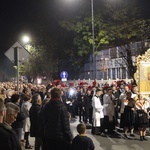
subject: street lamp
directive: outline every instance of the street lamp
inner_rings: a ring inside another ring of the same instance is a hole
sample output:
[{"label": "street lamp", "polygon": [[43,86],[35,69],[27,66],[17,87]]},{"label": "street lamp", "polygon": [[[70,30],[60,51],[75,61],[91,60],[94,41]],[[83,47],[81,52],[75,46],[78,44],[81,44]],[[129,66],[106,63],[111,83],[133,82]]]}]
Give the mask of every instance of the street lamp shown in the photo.
[{"label": "street lamp", "polygon": [[[93,74],[93,78],[95,81],[96,77],[96,69],[95,56],[95,43],[94,30],[94,15],[93,2],[94,4],[93,0],[91,0],[91,18],[92,32],[91,30],[92,34],[92,42],[93,40],[92,45],[92,51],[93,55],[92,60]],[[71,0],[65,0],[63,1],[69,2],[73,1]]]},{"label": "street lamp", "polygon": [[[19,52],[19,47],[15,47],[14,50],[15,55],[16,59],[15,57],[17,68],[17,92],[19,95],[19,66],[20,68],[19,62],[20,64],[19,59],[19,54],[20,50]],[[25,36],[22,37],[22,42],[24,45],[27,44],[30,40],[30,38],[29,37],[25,35]]]},{"label": "street lamp", "polygon": [[93,4],[93,0],[91,0],[91,8],[92,22],[92,38],[93,42],[92,45],[93,59],[92,63],[93,67],[93,79],[96,79],[96,70],[95,57],[95,42],[94,29],[94,13]]},{"label": "street lamp", "polygon": [[22,37],[22,42],[25,44],[29,42],[30,40],[29,36],[26,35]]}]

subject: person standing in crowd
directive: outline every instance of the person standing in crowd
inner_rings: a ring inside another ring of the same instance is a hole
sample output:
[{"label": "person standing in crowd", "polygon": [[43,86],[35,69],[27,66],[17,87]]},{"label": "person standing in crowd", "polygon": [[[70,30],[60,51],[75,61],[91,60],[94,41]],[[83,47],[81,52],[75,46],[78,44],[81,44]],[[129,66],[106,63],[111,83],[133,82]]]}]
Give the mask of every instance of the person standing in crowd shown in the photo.
[{"label": "person standing in crowd", "polygon": [[113,89],[109,88],[108,87],[107,92],[103,97],[103,102],[105,106],[106,104],[106,107],[104,107],[104,124],[106,132],[108,132],[112,133],[115,128],[115,119],[114,114],[115,116],[114,107],[115,98],[113,94],[112,95],[112,90]]},{"label": "person standing in crowd", "polygon": [[51,99],[51,95],[50,92],[47,92],[43,100],[44,102],[45,99],[50,100]]},{"label": "person standing in crowd", "polygon": [[148,126],[148,121],[149,123],[148,117],[147,110],[149,106],[149,104],[147,100],[143,98],[143,97],[140,93],[139,98],[136,102],[135,104],[137,111],[136,109],[137,113],[137,117],[138,123],[137,121],[138,125],[140,138],[141,141],[146,140],[147,142],[147,139],[145,137],[146,133],[146,129]]},{"label": "person standing in crowd", "polygon": [[43,109],[45,106],[50,100],[49,98],[45,98],[42,102],[42,106],[41,106],[39,111],[38,112],[38,124],[37,122],[38,126],[38,131],[37,132],[39,133],[38,136],[41,137],[42,141],[42,150],[44,150],[45,143],[43,142],[45,142],[44,133],[43,125],[41,119],[42,121],[43,113]]},{"label": "person standing in crowd", "polygon": [[[12,127],[15,131],[20,141],[22,138],[23,124],[24,118],[25,120],[25,116],[20,110],[20,113],[19,111],[15,122],[13,124],[12,122]],[[18,94],[13,94],[11,97],[11,102],[18,106],[20,109],[20,95]]]},{"label": "person standing in crowd", "polygon": [[91,138],[87,137],[86,134],[86,126],[83,124],[78,124],[77,127],[77,131],[79,134],[75,137],[74,138],[71,145],[71,150],[94,150],[95,148],[94,144]]},{"label": "person standing in crowd", "polygon": [[137,86],[133,86],[132,90],[131,88],[133,94],[139,95],[139,91]]},{"label": "person standing in crowd", "polygon": [[[121,116],[120,121],[120,128],[124,129],[124,113],[125,103],[124,102],[127,98],[127,92],[130,92],[130,90],[128,86],[124,86],[124,90],[123,91],[122,89],[123,93],[122,91],[119,97],[120,105],[120,112]],[[123,89],[123,87],[121,88]]]},{"label": "person standing in crowd", "polygon": [[121,93],[125,93],[125,85],[123,84],[122,83],[119,87],[118,92],[119,90],[119,96]]},{"label": "person standing in crowd", "polygon": [[66,93],[67,98],[69,103],[68,102],[68,107],[67,107],[69,112],[71,113],[72,118],[76,118],[76,115],[78,115],[78,112],[76,112],[77,108],[76,110],[77,106],[76,99],[76,89],[72,87],[70,87]]},{"label": "person standing in crowd", "polygon": [[6,97],[6,89],[5,88],[1,88],[0,98],[4,101]]},{"label": "person standing in crowd", "polygon": [[11,97],[14,93],[14,90],[10,89],[9,88],[6,92],[6,98],[4,100],[5,105],[7,102],[11,102]]},{"label": "person standing in crowd", "polygon": [[92,103],[92,99],[91,90],[89,89],[87,89],[86,94],[84,96],[84,104],[83,104],[85,111],[85,123],[88,124],[92,124],[92,116],[93,110]]},{"label": "person standing in crowd", "polygon": [[44,137],[45,141],[43,147],[44,145],[44,150],[51,150],[49,149],[56,150],[66,150],[66,147],[70,144],[71,144],[72,139],[72,135],[71,133],[69,119],[67,110],[65,106],[61,100],[61,90],[57,88],[53,88],[51,91],[51,99],[45,106],[42,111],[43,111],[43,115],[41,121],[43,125],[42,125],[44,132]]},{"label": "person standing in crowd", "polygon": [[6,110],[6,106],[5,108],[4,102],[2,98],[0,98],[0,123],[3,123],[4,121],[4,117]]},{"label": "person standing in crowd", "polygon": [[77,87],[76,99],[77,107],[77,111],[79,115],[79,122],[81,123],[85,120],[81,118],[84,116],[82,116],[83,112],[83,97],[81,92],[81,88],[79,87]]},{"label": "person standing in crowd", "polygon": [[102,94],[102,90],[98,88],[97,88],[95,92],[95,94],[92,99],[93,115],[92,131],[90,132],[93,134],[100,134],[100,132],[104,132],[103,129],[103,117],[104,119],[103,108],[104,108],[102,104],[101,105],[100,96]]},{"label": "person standing in crowd", "polygon": [[113,85],[112,88],[112,94],[113,94],[115,98],[114,102],[115,116],[115,125],[118,126],[119,124],[118,119],[118,115],[120,111],[120,103],[119,98],[120,94],[116,86],[117,85]]},{"label": "person standing in crowd", "polygon": [[[6,109],[4,103],[2,99],[0,99],[0,146],[2,149],[9,150],[21,150],[21,145],[19,140],[17,136],[15,131],[13,130],[11,126],[14,121],[16,120],[18,113],[20,110],[20,108],[16,105],[10,102],[9,101],[6,105]],[[5,116],[5,121],[4,119]]]},{"label": "person standing in crowd", "polygon": [[148,95],[147,98],[147,100],[149,104],[149,106],[147,110],[148,118],[149,121],[148,126],[148,133],[150,136],[150,95]]},{"label": "person standing in crowd", "polygon": [[130,136],[133,137],[135,136],[133,132],[134,132],[135,116],[135,101],[132,97],[131,99],[132,93],[130,92],[125,93],[127,94],[127,99],[123,102],[125,103],[124,114],[124,135],[127,139],[128,137],[127,135],[128,129],[130,129]]},{"label": "person standing in crowd", "polygon": [[45,93],[43,93],[42,88],[43,87],[39,86],[38,85],[36,93],[40,94],[42,101],[43,101]]},{"label": "person standing in crowd", "polygon": [[32,105],[29,111],[30,123],[31,123],[30,130],[30,135],[31,137],[35,137],[35,150],[40,150],[40,149],[42,145],[42,140],[40,136],[40,133],[38,132],[39,130],[38,115],[38,113],[40,109],[42,104],[42,100],[40,94],[36,93],[32,96]]},{"label": "person standing in crowd", "polygon": [[24,101],[21,107],[21,110],[24,115],[25,115],[25,119],[23,123],[24,138],[26,142],[25,147],[27,149],[32,149],[32,147],[29,142],[30,127],[30,124],[29,111],[32,105],[31,102],[31,96],[30,95],[26,95],[25,93],[24,97],[23,101],[24,99]]},{"label": "person standing in crowd", "polygon": [[67,99],[66,92],[63,90],[61,90],[61,100],[66,107],[67,109],[67,103],[66,105]]}]

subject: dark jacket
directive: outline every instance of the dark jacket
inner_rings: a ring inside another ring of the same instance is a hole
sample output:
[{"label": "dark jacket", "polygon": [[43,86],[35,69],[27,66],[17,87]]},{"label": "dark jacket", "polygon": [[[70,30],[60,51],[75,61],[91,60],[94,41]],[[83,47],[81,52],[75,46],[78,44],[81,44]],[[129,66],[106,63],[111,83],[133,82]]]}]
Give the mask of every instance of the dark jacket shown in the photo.
[{"label": "dark jacket", "polygon": [[11,102],[11,98],[6,97],[4,100],[4,102],[5,104],[9,102]]},{"label": "dark jacket", "polygon": [[87,108],[92,108],[92,95],[85,95],[84,98],[84,107]]},{"label": "dark jacket", "polygon": [[[23,122],[25,118],[25,115],[20,111],[17,116],[16,120],[13,124],[12,122],[12,128],[14,129],[23,128]],[[20,107],[18,104],[14,103],[15,104],[19,107]]]},{"label": "dark jacket", "polygon": [[39,137],[45,138],[44,137],[44,130],[42,122],[42,120],[44,113],[43,115],[44,112],[43,111],[44,107],[48,104],[45,104],[41,106],[39,111],[38,112],[38,132],[37,130]]},{"label": "dark jacket", "polygon": [[78,93],[77,91],[76,98],[77,96],[76,100],[79,107],[82,106],[82,95],[80,91]]},{"label": "dark jacket", "polygon": [[39,131],[38,126],[39,128],[38,119],[38,113],[40,109],[40,105],[36,104],[33,104],[30,109],[29,112],[30,120],[31,124],[30,129],[30,136],[33,137],[39,137],[39,134],[38,129]]},{"label": "dark jacket", "polygon": [[82,136],[78,135],[73,139],[71,147],[71,150],[94,150],[95,148],[95,147],[92,140],[88,137],[86,136]]},{"label": "dark jacket", "polygon": [[43,109],[43,113],[42,122],[44,129],[44,138],[49,139],[56,140],[60,140],[71,141],[72,139],[72,133],[71,135],[69,120],[68,113],[65,106],[64,105],[60,100],[49,100],[51,101],[47,103]]},{"label": "dark jacket", "polygon": [[1,124],[0,122],[0,149],[7,150],[21,150],[21,146],[18,138],[15,132],[16,131],[12,131],[14,130],[9,128],[4,124]]}]

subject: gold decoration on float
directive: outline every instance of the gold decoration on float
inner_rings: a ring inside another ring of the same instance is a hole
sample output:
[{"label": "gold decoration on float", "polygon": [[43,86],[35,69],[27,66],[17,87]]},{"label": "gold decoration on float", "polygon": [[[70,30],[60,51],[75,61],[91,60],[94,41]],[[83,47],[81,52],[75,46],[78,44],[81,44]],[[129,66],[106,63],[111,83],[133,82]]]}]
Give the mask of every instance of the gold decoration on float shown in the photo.
[{"label": "gold decoration on float", "polygon": [[139,91],[139,93],[143,94],[147,96],[150,95],[150,49],[149,49],[141,56],[142,55],[137,56],[136,60],[137,70],[135,74],[134,73],[135,80],[136,80]]}]

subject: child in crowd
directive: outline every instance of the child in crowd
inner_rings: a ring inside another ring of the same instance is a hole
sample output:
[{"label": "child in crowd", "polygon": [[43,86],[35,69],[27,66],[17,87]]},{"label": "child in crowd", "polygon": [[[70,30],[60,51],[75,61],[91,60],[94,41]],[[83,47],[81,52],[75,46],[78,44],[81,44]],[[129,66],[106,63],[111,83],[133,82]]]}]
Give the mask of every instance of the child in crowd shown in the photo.
[{"label": "child in crowd", "polygon": [[93,143],[92,139],[86,136],[86,127],[85,125],[81,123],[82,124],[78,124],[77,127],[77,131],[79,134],[75,137],[74,138],[72,142],[71,149],[72,150],[94,150],[95,148],[94,144]]}]

